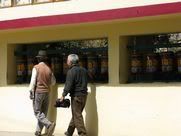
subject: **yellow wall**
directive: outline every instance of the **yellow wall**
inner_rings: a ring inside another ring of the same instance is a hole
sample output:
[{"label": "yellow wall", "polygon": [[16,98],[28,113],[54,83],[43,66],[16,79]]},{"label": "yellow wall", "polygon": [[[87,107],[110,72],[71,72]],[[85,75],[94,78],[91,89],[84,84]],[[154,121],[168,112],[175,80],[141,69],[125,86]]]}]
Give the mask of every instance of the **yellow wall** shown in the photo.
[{"label": "yellow wall", "polygon": [[0,57],[1,55],[0,64],[1,68],[0,73],[0,84],[1,86],[6,84],[7,70],[7,44],[3,43],[0,42]]},{"label": "yellow wall", "polygon": [[123,36],[119,38],[119,43],[120,47],[119,51],[120,49],[119,57],[117,57],[121,59],[117,62],[119,62],[119,79],[120,83],[126,83],[128,81],[129,71],[130,67],[129,69],[129,58],[128,60],[129,56],[127,47],[128,43],[129,37]]},{"label": "yellow wall", "polygon": [[[171,135],[177,136],[181,135],[180,128],[181,130],[181,111],[180,106],[181,100],[180,83],[170,83],[172,84],[164,83],[143,84],[131,84],[115,86],[109,86],[97,85],[89,84],[89,94],[87,103],[85,109],[83,113],[85,120],[86,127],[90,136],[120,136],[124,135],[129,136],[173,136]],[[17,86],[12,87],[0,87],[0,105],[1,109],[0,116],[1,123],[0,124],[0,131],[5,131],[30,132],[34,132],[36,125],[36,120],[33,114],[32,105],[31,100],[29,100],[29,92],[27,91],[27,87]],[[68,109],[59,108],[57,111],[57,122],[55,133],[59,134],[63,133],[66,129],[68,125],[69,121],[71,117],[71,112],[70,108]],[[61,85],[58,89],[59,95],[60,95],[63,88]]]},{"label": "yellow wall", "polygon": [[[14,83],[15,79],[13,78],[15,75],[15,69],[11,69],[11,67],[16,67],[14,61],[11,61],[13,54],[13,49],[12,47],[19,43],[49,42],[52,41],[66,40],[85,39],[89,39],[106,37],[108,38],[109,46],[108,55],[109,53],[109,83],[114,84],[125,83],[127,79],[128,67],[127,53],[126,49],[127,41],[130,35],[136,35],[147,34],[160,33],[177,32],[181,32],[180,22],[181,24],[181,18],[180,14],[175,15],[163,16],[156,17],[144,18],[140,18],[128,20],[120,20],[109,22],[105,22],[74,25],[70,25],[49,27],[42,27],[23,30],[23,29],[19,30],[5,31],[0,32],[0,46],[4,55],[7,51],[8,46],[8,60],[9,64],[8,64],[8,77],[5,75],[6,72],[2,72],[2,77],[3,81],[1,84],[5,83],[6,79],[8,78],[8,83]],[[4,68],[6,69],[6,62],[7,56],[2,56],[6,59],[1,60]],[[2,46],[1,43],[5,43]]]},{"label": "yellow wall", "polygon": [[169,15],[159,16],[153,17],[149,17],[139,18],[124,20],[117,20],[104,22],[90,23],[85,24],[69,25],[64,25],[48,27],[36,27],[27,29],[23,29],[5,30],[0,31],[0,35],[1,37],[0,41],[10,44],[17,43],[24,43],[39,42],[62,40],[83,39],[90,38],[107,37],[110,35],[115,34],[118,36],[140,35],[143,34],[164,33],[175,32],[180,32],[181,28],[180,29],[179,25],[181,21],[181,14],[173,14]]},{"label": "yellow wall", "polygon": [[17,72],[16,58],[14,54],[15,49],[19,46],[17,45],[11,44],[13,45],[8,45],[7,48],[7,60],[8,64],[7,69],[7,84],[14,84],[16,81],[16,77],[17,75],[16,70]]},{"label": "yellow wall", "polygon": [[[123,135],[130,136],[177,136],[181,135],[180,129],[181,125],[181,113],[180,106],[181,100],[180,83],[167,83],[139,84],[119,84],[125,82],[127,78],[128,65],[126,46],[127,41],[130,35],[151,34],[156,33],[181,32],[181,15],[171,15],[169,16],[165,16],[145,18],[140,18],[128,20],[84,24],[47,27],[6,31],[0,31],[0,55],[1,53],[0,64],[1,68],[0,75],[0,82],[1,86],[14,82],[14,68],[12,50],[11,46],[15,46],[19,43],[47,42],[61,40],[86,39],[104,37],[108,37],[109,47],[108,51],[109,57],[109,83],[100,85],[96,84],[89,84],[89,95],[87,104],[84,113],[87,128],[90,136],[119,136]],[[35,128],[35,119],[32,112],[31,102],[28,97],[29,97],[27,86],[8,86],[4,87],[0,87],[0,106],[2,110],[0,113],[0,131],[24,131],[33,132]],[[71,114],[70,109],[56,109],[51,108],[49,112],[49,117],[53,120],[57,119],[56,133],[63,133],[68,125]],[[59,94],[55,90],[51,97],[55,99],[60,94],[63,88],[63,85],[59,85],[58,90]],[[24,109],[24,112],[19,111]],[[8,78],[10,74],[12,77]]]}]

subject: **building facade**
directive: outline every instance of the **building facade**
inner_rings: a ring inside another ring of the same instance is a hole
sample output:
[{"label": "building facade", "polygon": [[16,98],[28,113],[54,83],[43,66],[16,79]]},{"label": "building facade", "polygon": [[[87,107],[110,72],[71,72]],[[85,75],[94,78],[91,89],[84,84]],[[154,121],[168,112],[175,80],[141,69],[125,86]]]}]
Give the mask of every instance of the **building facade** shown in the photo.
[{"label": "building facade", "polygon": [[[20,46],[34,44],[35,49],[39,47],[42,42],[44,46],[48,43],[63,41],[98,39],[107,38],[108,74],[108,79],[107,83],[103,83],[97,82],[89,84],[89,94],[87,104],[84,113],[86,127],[90,136],[163,136],[180,135],[181,123],[181,103],[180,80],[172,82],[168,82],[157,80],[148,83],[142,82],[136,82],[128,83],[131,76],[130,55],[130,51],[128,47],[132,38],[138,36],[173,34],[180,34],[181,30],[181,2],[178,0],[152,0],[148,1],[140,0],[134,2],[127,0],[118,0],[115,2],[111,0],[105,0],[99,1],[77,0],[73,1],[70,0],[66,1],[49,1],[45,3],[40,2],[31,2],[25,1],[25,5],[19,5],[15,2],[8,4],[3,5],[3,1],[0,2],[0,64],[1,68],[0,75],[0,90],[1,96],[0,103],[2,110],[0,114],[1,123],[0,124],[0,131],[23,131],[30,132],[34,131],[35,120],[33,114],[31,102],[28,98],[28,84],[17,84],[17,65],[15,52]],[[51,100],[49,114],[49,118],[57,122],[55,133],[63,133],[68,125],[71,114],[70,109],[55,109],[53,106],[54,100],[61,94],[64,83],[58,83],[56,86],[52,87]],[[176,46],[179,52],[180,40],[178,40]]]}]

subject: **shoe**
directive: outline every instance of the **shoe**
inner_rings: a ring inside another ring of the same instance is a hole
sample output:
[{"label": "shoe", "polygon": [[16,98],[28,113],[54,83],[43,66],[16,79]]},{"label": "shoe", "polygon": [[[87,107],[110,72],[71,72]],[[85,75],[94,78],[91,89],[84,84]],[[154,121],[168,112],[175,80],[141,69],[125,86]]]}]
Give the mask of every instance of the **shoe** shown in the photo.
[{"label": "shoe", "polygon": [[86,134],[82,133],[83,134],[79,134],[79,136],[88,136]]},{"label": "shoe", "polygon": [[85,134],[80,134],[82,135],[78,135],[81,136],[88,136]]},{"label": "shoe", "polygon": [[52,136],[53,132],[54,132],[55,126],[56,125],[53,121],[53,124],[52,122],[48,129],[47,136]]},{"label": "shoe", "polygon": [[41,132],[37,131],[35,132],[35,136],[41,136]]},{"label": "shoe", "polygon": [[65,134],[63,135],[67,136],[68,135],[67,131],[63,133]]},{"label": "shoe", "polygon": [[68,132],[67,131],[63,133],[65,134],[63,135],[68,136]]},{"label": "shoe", "polygon": [[73,136],[69,134],[67,130],[64,134],[66,136]]}]

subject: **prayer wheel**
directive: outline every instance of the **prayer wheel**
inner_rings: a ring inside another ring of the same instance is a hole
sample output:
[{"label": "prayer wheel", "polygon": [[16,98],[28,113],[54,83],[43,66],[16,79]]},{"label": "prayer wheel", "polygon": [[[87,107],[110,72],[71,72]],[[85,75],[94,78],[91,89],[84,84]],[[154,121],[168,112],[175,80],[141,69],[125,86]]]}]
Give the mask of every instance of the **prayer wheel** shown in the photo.
[{"label": "prayer wheel", "polygon": [[67,64],[67,56],[63,56],[63,74],[65,77],[69,68]]},{"label": "prayer wheel", "polygon": [[158,64],[159,66],[158,55],[155,53],[148,53],[150,54],[146,54],[146,72],[149,73],[154,73],[158,71]]},{"label": "prayer wheel", "polygon": [[28,57],[27,60],[28,73],[28,77],[30,77],[32,73],[32,70],[34,65],[33,61],[33,57]]},{"label": "prayer wheel", "polygon": [[23,57],[18,57],[16,58],[17,72],[17,83],[22,83],[26,81],[26,66],[27,68],[26,63],[26,59]]},{"label": "prayer wheel", "polygon": [[176,53],[177,61],[177,70],[180,74],[181,72],[181,51],[180,51]]},{"label": "prayer wheel", "polygon": [[51,60],[51,67],[53,72],[55,76],[60,76],[60,75],[62,72],[62,63],[60,58],[58,57],[52,57]]},{"label": "prayer wheel", "polygon": [[31,77],[32,73],[32,71],[34,64],[34,58],[30,56],[27,56],[27,82],[30,82]]},{"label": "prayer wheel", "polygon": [[97,73],[98,67],[97,56],[88,56],[87,61],[87,67],[88,71],[91,75],[95,77],[96,73]]},{"label": "prayer wheel", "polygon": [[99,71],[98,69],[99,76],[99,79],[97,79],[101,82],[108,82],[108,58],[107,54],[101,54],[100,56],[99,54],[98,61],[98,67]]},{"label": "prayer wheel", "polygon": [[142,72],[142,58],[141,54],[136,53],[132,53],[134,54],[131,54],[131,73],[133,74],[137,74]]},{"label": "prayer wheel", "polygon": [[100,71],[101,75],[107,75],[108,73],[108,56],[106,55],[102,55],[100,59],[101,59],[100,65],[101,63],[101,69],[100,67],[101,70]]},{"label": "prayer wheel", "polygon": [[82,67],[86,68],[87,66],[87,60],[85,55],[79,55],[79,65]]},{"label": "prayer wheel", "polygon": [[173,52],[163,52],[160,54],[161,58],[161,64],[162,72],[169,72],[173,71]]}]

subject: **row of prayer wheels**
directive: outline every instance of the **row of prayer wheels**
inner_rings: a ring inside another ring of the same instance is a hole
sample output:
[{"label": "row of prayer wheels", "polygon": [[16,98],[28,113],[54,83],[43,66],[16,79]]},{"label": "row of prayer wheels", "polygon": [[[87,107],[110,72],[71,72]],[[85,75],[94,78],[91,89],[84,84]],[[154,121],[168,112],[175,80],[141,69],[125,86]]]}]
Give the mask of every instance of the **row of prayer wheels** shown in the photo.
[{"label": "row of prayer wheels", "polygon": [[169,52],[163,52],[159,53],[145,53],[147,54],[133,53],[131,55],[131,72],[132,74],[143,73],[148,73],[165,72],[171,72],[175,71],[179,73],[181,73],[181,52],[175,52],[177,53]]},{"label": "row of prayer wheels", "polygon": [[[79,65],[86,68],[91,75],[95,76],[95,78],[99,78],[99,80],[107,80],[108,78],[108,59],[107,55],[96,55],[92,56],[79,55]],[[19,83],[26,81],[25,79],[30,80],[31,76],[32,69],[35,64],[37,64],[37,62],[34,57],[16,57],[17,73],[17,79]],[[49,64],[56,77],[58,81],[65,81],[65,77],[68,70],[67,61],[67,56],[62,56],[60,57],[56,56],[54,57],[50,57],[49,62]]]}]

